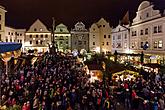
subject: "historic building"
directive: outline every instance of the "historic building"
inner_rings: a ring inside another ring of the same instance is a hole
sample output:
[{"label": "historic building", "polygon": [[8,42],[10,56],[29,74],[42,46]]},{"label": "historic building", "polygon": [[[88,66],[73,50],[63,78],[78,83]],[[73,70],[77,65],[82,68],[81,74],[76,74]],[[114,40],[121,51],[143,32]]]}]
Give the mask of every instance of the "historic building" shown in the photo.
[{"label": "historic building", "polygon": [[49,32],[45,25],[38,19],[30,26],[30,27],[25,34],[26,34],[24,46],[26,53],[29,50],[36,50],[38,52],[44,52],[48,51],[50,43],[51,43],[51,32]]},{"label": "historic building", "polygon": [[70,51],[71,47],[71,35],[68,29],[66,28],[68,27],[63,24],[60,24],[56,26],[55,33],[55,41],[58,47],[57,47],[59,51],[65,52],[65,51],[69,49]]},{"label": "historic building", "polygon": [[25,35],[26,29],[17,29],[9,27],[6,26],[5,29],[5,42],[16,42],[24,44]]},{"label": "historic building", "polygon": [[4,38],[5,34],[5,13],[7,12],[3,6],[0,6],[0,41],[5,41],[5,36]]},{"label": "historic building", "polygon": [[112,53],[114,53],[116,51],[120,53],[129,53],[130,47],[129,43],[130,45],[129,33],[129,25],[121,25],[119,24],[116,28],[112,29]]},{"label": "historic building", "polygon": [[136,11],[136,16],[133,20],[132,24],[130,28],[130,49],[135,53],[139,53],[143,50],[144,54],[149,56],[148,61],[145,62],[158,63],[164,61],[165,53],[165,15],[158,10],[153,9],[154,5],[151,3],[147,1],[143,1],[139,6],[137,12]]},{"label": "historic building", "polygon": [[111,28],[109,24],[105,19],[101,18],[97,23],[93,23],[90,28],[89,31],[89,47],[90,51],[99,52],[105,52],[103,53],[111,52]]},{"label": "historic building", "polygon": [[84,24],[81,22],[79,22],[75,24],[75,28],[71,30],[71,49],[72,51],[76,49],[76,50],[81,51],[83,49],[84,51],[84,48],[87,52],[89,49],[89,33],[87,29],[86,29]]}]

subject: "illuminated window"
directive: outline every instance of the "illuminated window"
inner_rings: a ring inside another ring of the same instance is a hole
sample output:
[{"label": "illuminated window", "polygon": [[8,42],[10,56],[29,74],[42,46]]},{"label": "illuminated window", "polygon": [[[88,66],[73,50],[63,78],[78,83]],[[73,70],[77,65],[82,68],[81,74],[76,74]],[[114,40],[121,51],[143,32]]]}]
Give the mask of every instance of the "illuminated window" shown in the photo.
[{"label": "illuminated window", "polygon": [[125,42],[124,44],[124,48],[127,48],[127,43]]},{"label": "illuminated window", "polygon": [[157,48],[158,44],[158,42],[156,40],[154,43],[154,48]]},{"label": "illuminated window", "polygon": [[158,48],[162,48],[163,47],[163,43],[161,39],[159,42],[158,40]]},{"label": "illuminated window", "polygon": [[42,27],[41,29],[40,27],[40,31],[43,31]]}]

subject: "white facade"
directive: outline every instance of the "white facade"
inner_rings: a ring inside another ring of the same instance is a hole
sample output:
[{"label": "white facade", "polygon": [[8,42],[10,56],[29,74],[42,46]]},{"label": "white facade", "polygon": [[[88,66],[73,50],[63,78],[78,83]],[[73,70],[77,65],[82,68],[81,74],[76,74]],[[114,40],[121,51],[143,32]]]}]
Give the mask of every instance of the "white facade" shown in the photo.
[{"label": "white facade", "polygon": [[130,47],[129,43],[129,39],[130,41],[129,36],[129,25],[125,25],[125,26],[118,25],[117,27],[112,30],[112,53],[114,53],[116,51],[120,53],[128,53],[129,51],[129,45]]},{"label": "white facade", "polygon": [[26,33],[25,41],[24,45],[26,53],[29,50],[37,50],[37,52],[45,52],[49,49],[49,45],[51,42],[51,34],[43,23],[38,19],[30,26],[30,27],[28,31]]},{"label": "white facade", "polygon": [[93,23],[91,26],[89,30],[89,47],[90,51],[101,52],[108,53],[106,52],[111,52],[111,28],[109,24],[105,19],[101,18],[97,23]]},{"label": "white facade", "polygon": [[55,41],[58,47],[59,51],[62,51],[63,52],[67,50],[67,49],[71,50],[71,35],[68,29],[67,30],[67,26],[65,26],[65,25],[61,23],[62,24],[60,24],[56,26],[55,35]]},{"label": "white facade", "polygon": [[[140,5],[138,9],[136,17],[133,20],[132,26],[130,28],[130,35],[131,33],[130,40],[130,47],[134,52],[135,53],[139,53],[142,51],[146,54],[150,55],[150,56],[158,61],[162,60],[165,54],[165,17],[161,15],[159,10],[154,10],[153,7],[154,7],[151,3],[147,1],[143,1]],[[156,62],[154,61],[154,63],[158,63]]]},{"label": "white facade", "polygon": [[5,13],[7,12],[3,6],[0,6],[0,41],[5,41],[5,36],[4,38],[5,34]]}]

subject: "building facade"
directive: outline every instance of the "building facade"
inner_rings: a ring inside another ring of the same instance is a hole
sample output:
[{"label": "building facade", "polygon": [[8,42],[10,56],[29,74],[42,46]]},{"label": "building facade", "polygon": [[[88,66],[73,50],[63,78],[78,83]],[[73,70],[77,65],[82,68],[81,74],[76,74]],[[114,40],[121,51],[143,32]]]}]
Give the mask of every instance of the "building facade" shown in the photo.
[{"label": "building facade", "polygon": [[165,53],[165,18],[164,14],[161,14],[159,10],[155,10],[153,9],[154,5],[147,1],[144,1],[139,5],[138,10],[136,13],[137,14],[135,18],[134,17],[133,22],[130,28],[130,46],[131,50],[135,53],[139,53],[143,50],[144,54],[149,56],[149,57],[146,62],[155,63],[159,63],[163,61],[164,63]]},{"label": "building facade", "polygon": [[121,26],[123,25],[118,25],[116,28],[112,29],[112,40],[111,38],[112,42],[112,53],[114,53],[116,51],[120,53],[129,53],[130,47],[129,43],[130,45],[129,33],[129,25],[125,25]]},{"label": "building facade", "polygon": [[0,6],[0,41],[5,41],[5,36],[4,38],[5,34],[5,13],[7,12],[3,6]]},{"label": "building facade", "polygon": [[64,51],[71,50],[71,35],[68,29],[66,28],[68,27],[63,24],[58,24],[60,25],[56,26],[55,33],[55,41],[58,47],[57,47],[59,51],[66,52]]},{"label": "building facade", "polygon": [[100,53],[105,52],[103,53],[111,52],[111,28],[109,24],[105,19],[101,18],[97,23],[93,23],[90,28],[89,31],[90,31],[89,34],[89,47],[90,51],[98,52],[102,52]]},{"label": "building facade", "polygon": [[35,50],[39,53],[40,52],[45,52],[49,50],[49,46],[51,42],[51,32],[49,32],[45,25],[38,19],[30,26],[30,27],[26,33],[25,33],[26,35],[24,44],[25,52],[28,52],[28,50]]},{"label": "building facade", "polygon": [[89,49],[89,33],[87,29],[86,29],[84,24],[81,22],[79,22],[75,24],[75,28],[71,30],[71,49],[72,51],[76,49],[76,50],[81,51],[82,49],[88,51]]}]

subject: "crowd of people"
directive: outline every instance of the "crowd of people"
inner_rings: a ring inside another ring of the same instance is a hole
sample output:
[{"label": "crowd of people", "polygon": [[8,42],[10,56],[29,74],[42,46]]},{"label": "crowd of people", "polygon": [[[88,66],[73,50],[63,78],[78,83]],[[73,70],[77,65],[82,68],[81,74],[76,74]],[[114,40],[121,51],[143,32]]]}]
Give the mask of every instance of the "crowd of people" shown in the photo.
[{"label": "crowd of people", "polygon": [[3,73],[1,84],[1,100],[2,106],[12,109],[14,107],[19,106],[18,108],[21,110],[119,110],[123,109],[128,110],[164,110],[165,108],[165,79],[159,74],[155,75],[154,73],[150,75],[148,80],[144,80],[142,76],[138,77],[135,80],[125,81],[120,80],[116,83],[106,78],[105,84],[101,81],[90,82],[90,76],[82,69],[83,65],[82,63],[78,63],[75,57],[71,56],[64,55],[58,54],[54,55],[46,54],[38,61],[33,65],[24,65],[20,67],[16,74],[10,76]]}]

